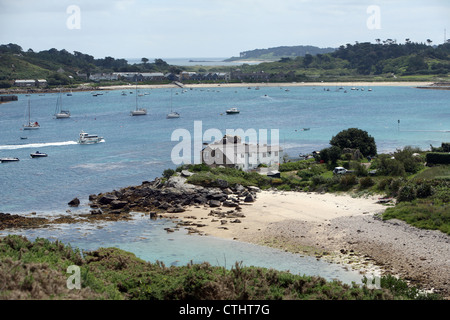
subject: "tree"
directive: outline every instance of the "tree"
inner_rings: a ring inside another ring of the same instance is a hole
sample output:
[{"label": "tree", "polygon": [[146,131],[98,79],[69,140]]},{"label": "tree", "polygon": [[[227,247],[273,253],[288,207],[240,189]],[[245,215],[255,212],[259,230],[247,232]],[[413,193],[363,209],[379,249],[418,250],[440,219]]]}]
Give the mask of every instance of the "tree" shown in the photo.
[{"label": "tree", "polygon": [[377,150],[374,138],[369,135],[366,131],[356,128],[350,128],[340,132],[330,140],[330,145],[338,147],[342,149],[347,148],[355,149],[359,149],[363,156],[373,156],[377,154]]},{"label": "tree", "polygon": [[320,160],[323,160],[324,163],[330,163],[332,167],[333,166],[336,165],[337,161],[340,159],[342,152],[341,148],[340,148],[336,146],[331,146],[333,147],[326,148],[320,151]]},{"label": "tree", "polygon": [[304,56],[303,63],[305,67],[306,67],[313,62],[313,56],[311,54],[307,54]]},{"label": "tree", "polygon": [[149,59],[144,57],[144,58],[141,59],[142,63],[145,64],[149,61]]}]

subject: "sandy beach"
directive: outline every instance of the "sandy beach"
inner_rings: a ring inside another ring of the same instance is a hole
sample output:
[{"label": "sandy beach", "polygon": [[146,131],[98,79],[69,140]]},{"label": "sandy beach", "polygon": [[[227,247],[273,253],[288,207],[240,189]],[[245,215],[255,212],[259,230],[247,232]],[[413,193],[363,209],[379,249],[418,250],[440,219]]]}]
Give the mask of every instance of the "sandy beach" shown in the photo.
[{"label": "sandy beach", "polygon": [[[241,203],[243,217],[227,219],[209,215],[212,209],[208,206],[192,207],[182,213],[166,214],[165,216],[182,221],[184,226],[189,225],[201,234],[269,246],[304,255],[314,255],[318,258],[345,264],[364,273],[373,274],[390,273],[429,290],[434,289],[450,298],[450,238],[442,232],[418,229],[398,220],[382,221],[378,215],[386,209],[385,205],[377,203],[377,197],[355,198],[348,195],[323,194],[298,192],[263,191],[258,193],[255,203]],[[233,208],[222,207],[214,209],[226,211]]]},{"label": "sandy beach", "polygon": [[[184,84],[184,88],[190,89],[201,88],[217,88],[248,87],[252,88],[259,87],[261,88],[266,87],[317,87],[315,86],[326,87],[360,88],[362,87],[367,88],[379,86],[414,87],[424,87],[432,85],[434,82],[405,82],[397,81],[399,82],[392,81],[394,82],[303,82],[269,83],[213,83],[191,84]],[[138,88],[143,89],[179,88],[179,86],[172,84],[164,84],[162,85],[138,85]],[[128,85],[99,87],[100,90],[126,90],[135,88],[135,84],[130,84]]]}]

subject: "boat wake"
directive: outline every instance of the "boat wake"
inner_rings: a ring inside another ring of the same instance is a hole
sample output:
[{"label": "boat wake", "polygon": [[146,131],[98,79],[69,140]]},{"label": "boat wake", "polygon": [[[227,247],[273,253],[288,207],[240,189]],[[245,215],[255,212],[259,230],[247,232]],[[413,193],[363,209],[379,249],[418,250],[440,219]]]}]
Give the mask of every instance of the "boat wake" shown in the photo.
[{"label": "boat wake", "polygon": [[12,150],[28,148],[39,148],[53,146],[64,146],[77,144],[77,142],[75,141],[66,141],[64,142],[60,142],[40,143],[25,144],[17,145],[0,145],[0,150]]}]

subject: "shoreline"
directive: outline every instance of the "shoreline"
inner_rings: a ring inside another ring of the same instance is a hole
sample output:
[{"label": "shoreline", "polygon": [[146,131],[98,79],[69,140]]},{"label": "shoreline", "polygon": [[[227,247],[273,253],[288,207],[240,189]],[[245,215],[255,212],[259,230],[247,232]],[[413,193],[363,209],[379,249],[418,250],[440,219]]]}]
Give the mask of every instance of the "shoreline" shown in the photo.
[{"label": "shoreline", "polygon": [[[279,82],[264,82],[260,83],[256,82],[232,83],[210,83],[188,84],[183,84],[183,88],[187,89],[206,88],[230,88],[247,87],[251,88],[258,87],[333,87],[376,87],[380,86],[401,87],[412,87],[424,89],[441,89],[440,87],[432,85],[436,82],[418,81],[373,81],[357,81],[353,82]],[[76,88],[64,88],[63,93],[71,91],[75,92],[86,91],[121,90],[135,89],[136,85],[131,83],[127,85],[117,85],[93,87],[85,85],[81,85]],[[58,88],[10,88],[6,89],[0,89],[0,95],[9,94],[32,94],[59,93],[60,89]],[[138,89],[153,89],[176,88],[182,88],[170,82],[169,84],[137,84]]]},{"label": "shoreline", "polygon": [[40,228],[56,223],[91,223],[101,221],[115,221],[132,219],[132,213],[148,215],[151,219],[161,218],[173,221],[173,227],[165,229],[168,233],[183,229],[193,236],[208,236],[270,247],[296,254],[310,256],[351,269],[369,277],[390,274],[424,290],[440,294],[446,299],[450,299],[450,237],[442,232],[415,228],[399,220],[383,221],[379,215],[386,209],[386,205],[379,203],[378,196],[354,197],[346,193],[323,193],[269,190],[263,191],[255,187],[228,189],[206,188],[185,183],[185,178],[175,176],[164,182],[160,179],[145,181],[140,185],[89,196],[90,213],[78,214],[70,213],[51,219],[4,214],[0,214],[1,227],[10,228]]},{"label": "shoreline", "polygon": [[[259,83],[255,82],[249,83],[212,83],[190,84],[183,84],[183,88],[189,89],[204,88],[219,88],[258,87],[318,87],[316,86],[323,87],[374,87],[379,86],[408,87],[422,87],[431,86],[434,82],[393,82],[364,82],[358,81],[356,82],[296,82],[274,83],[276,82],[268,83]],[[163,85],[139,85],[136,87],[143,89],[174,88],[181,88],[174,84],[165,84]],[[109,86],[99,87],[100,90],[117,90],[135,88],[134,83],[129,85]]]},{"label": "shoreline", "polygon": [[[307,193],[301,192],[263,191],[257,193],[255,202],[241,204],[243,218],[218,218],[211,214],[211,208],[206,206],[191,206],[182,213],[164,213],[162,217],[180,221],[179,227],[187,227],[189,233],[233,240],[271,247],[297,254],[307,255],[346,266],[369,276],[376,275],[391,274],[402,278],[414,285],[419,285],[428,290],[434,290],[450,298],[450,265],[448,261],[450,254],[450,237],[438,231],[418,229],[398,220],[383,221],[378,215],[384,211],[387,206],[377,203],[377,197],[354,198],[349,195]],[[224,211],[230,208],[220,208]]]}]

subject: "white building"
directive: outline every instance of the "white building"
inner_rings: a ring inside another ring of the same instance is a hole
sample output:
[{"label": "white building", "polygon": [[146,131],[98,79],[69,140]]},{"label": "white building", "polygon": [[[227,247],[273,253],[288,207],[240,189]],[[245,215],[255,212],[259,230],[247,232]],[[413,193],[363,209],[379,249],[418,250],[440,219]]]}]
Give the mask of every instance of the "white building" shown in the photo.
[{"label": "white building", "polygon": [[258,168],[259,165],[263,164],[269,167],[274,167],[278,168],[283,151],[281,147],[277,145],[272,145],[262,144],[264,145],[243,143],[242,144],[240,136],[235,136],[225,135],[222,139],[208,145],[202,150],[201,155],[202,162],[210,166],[215,167],[220,166],[237,168],[246,171]]},{"label": "white building", "polygon": [[14,85],[20,87],[35,87],[36,85],[36,80],[32,79],[26,79],[22,80],[15,80]]}]

